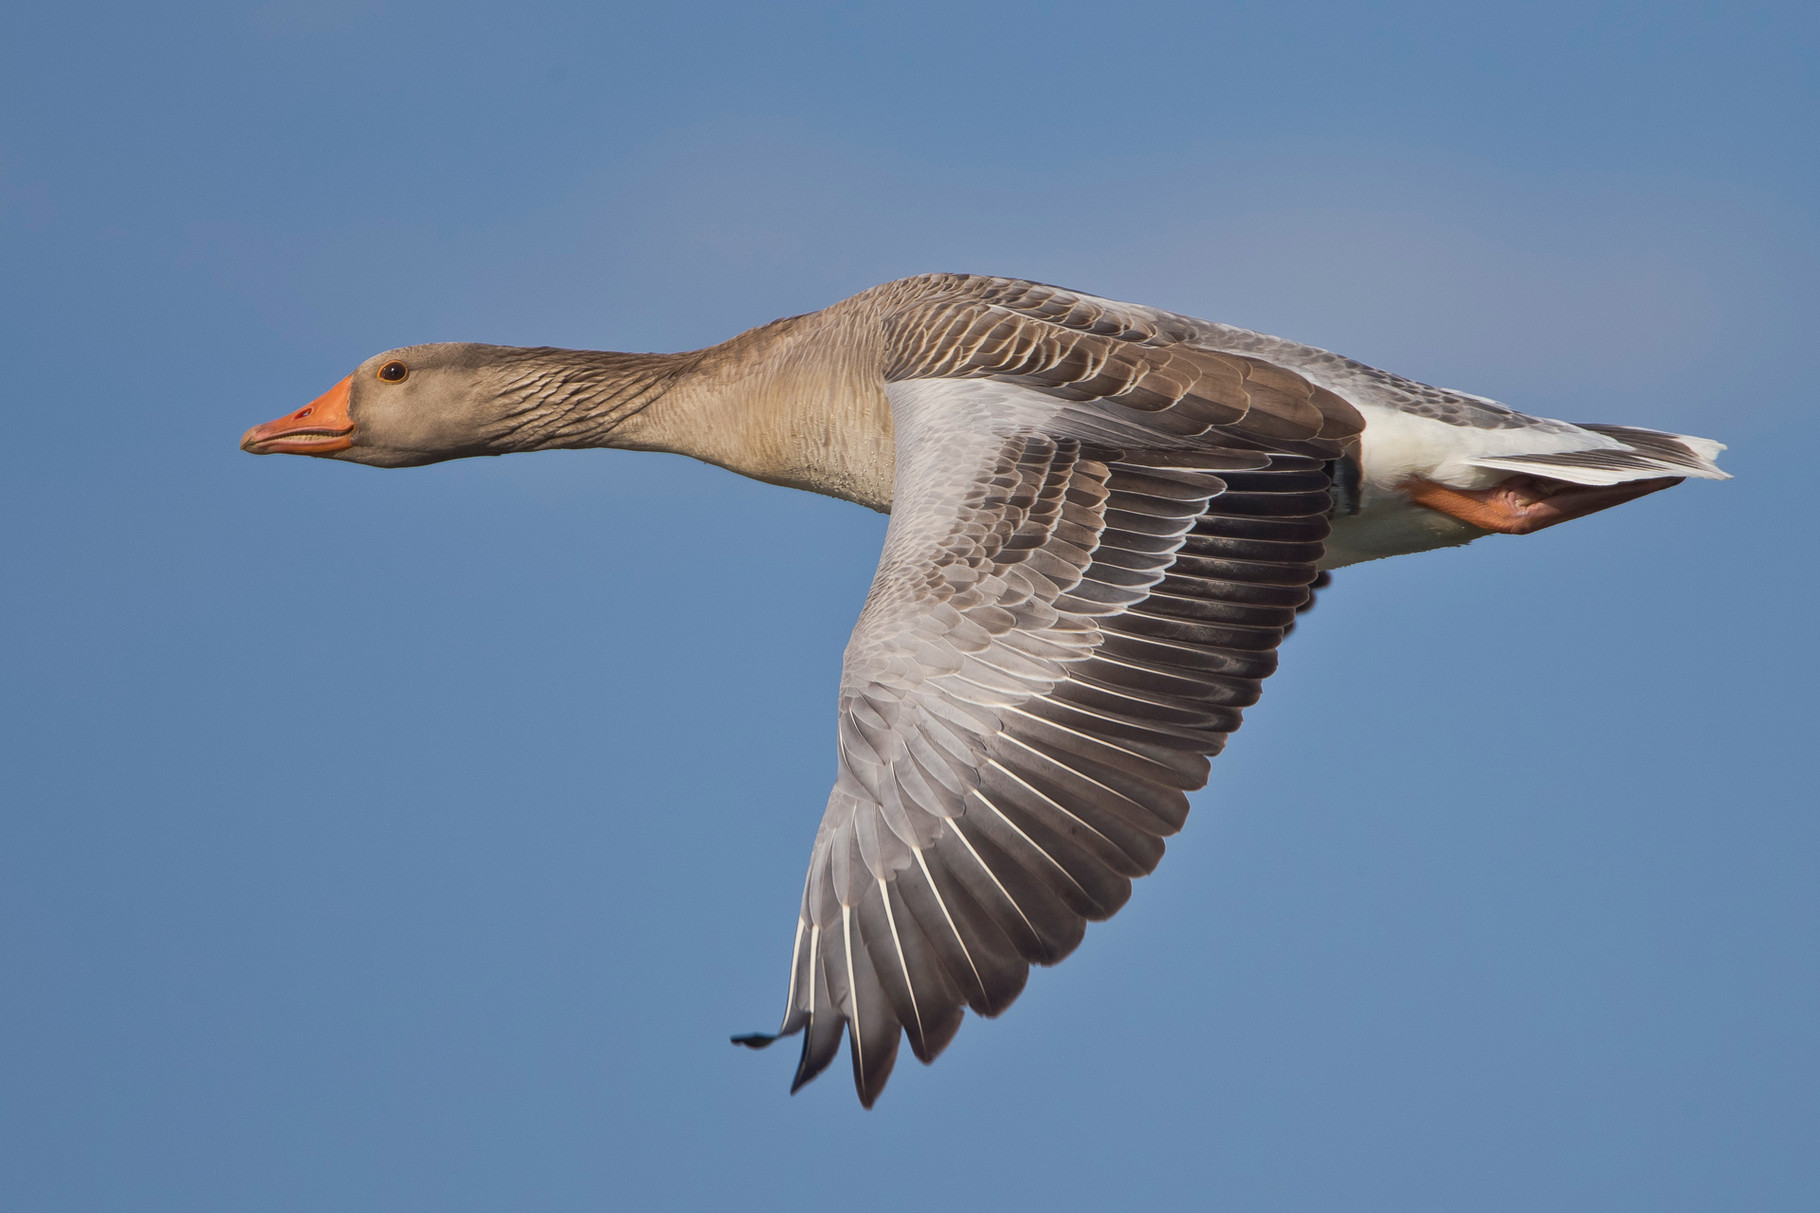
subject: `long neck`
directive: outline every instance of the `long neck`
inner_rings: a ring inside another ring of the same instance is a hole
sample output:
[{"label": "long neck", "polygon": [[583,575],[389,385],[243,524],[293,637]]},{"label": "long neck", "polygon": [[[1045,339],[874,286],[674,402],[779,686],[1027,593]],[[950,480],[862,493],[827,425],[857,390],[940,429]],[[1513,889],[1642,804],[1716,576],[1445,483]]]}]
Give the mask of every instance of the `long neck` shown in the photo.
[{"label": "long neck", "polygon": [[761,480],[836,496],[882,510],[890,509],[893,465],[892,428],[876,351],[818,314],[768,324],[708,349],[675,354],[637,354],[549,350],[525,351],[528,373],[515,379],[520,405],[506,421],[511,448],[606,447],[684,454]]},{"label": "long neck", "polygon": [[648,354],[554,348],[485,347],[492,351],[500,381],[496,392],[506,411],[488,429],[489,446],[497,450],[524,451],[614,446],[613,435],[624,425],[673,389],[679,379],[689,374],[702,353]]}]

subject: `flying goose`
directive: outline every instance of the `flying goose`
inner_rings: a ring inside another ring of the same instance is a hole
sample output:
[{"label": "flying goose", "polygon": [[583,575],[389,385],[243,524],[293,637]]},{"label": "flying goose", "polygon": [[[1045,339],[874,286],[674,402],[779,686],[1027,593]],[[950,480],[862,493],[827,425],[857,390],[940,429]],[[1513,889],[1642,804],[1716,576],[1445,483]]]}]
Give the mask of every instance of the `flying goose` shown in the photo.
[{"label": "flying goose", "polygon": [[870,1108],[890,1076],[902,1036],[925,1064],[953,1039],[966,1008],[996,1016],[1020,994],[1031,963],[1056,964],[1154,868],[1227,739],[1275,666],[1278,645],[1331,567],[1548,527],[1694,478],[1723,479],[1711,440],[1614,425],[1576,425],[1522,414],[1483,397],[1423,385],[1312,347],[1229,326],[1017,279],[937,273],[883,284],[813,314],[778,320],[701,351],[643,354],[447,343],[400,347],[372,357],[310,405],[245,433],[242,448],[396,467],[529,450],[606,447],[682,453],[764,481],[831,495],[891,514],[877,574],[846,651],[839,692],[837,777],[811,853],[779,1036],[804,1033],[793,1092],[829,1065],[846,1033],[859,1100]]}]

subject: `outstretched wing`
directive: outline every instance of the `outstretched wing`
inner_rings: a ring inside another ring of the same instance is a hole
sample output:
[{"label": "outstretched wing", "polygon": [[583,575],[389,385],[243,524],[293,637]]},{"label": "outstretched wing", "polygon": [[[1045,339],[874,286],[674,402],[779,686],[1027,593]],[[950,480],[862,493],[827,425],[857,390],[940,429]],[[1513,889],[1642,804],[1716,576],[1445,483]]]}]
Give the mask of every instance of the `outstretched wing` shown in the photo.
[{"label": "outstretched wing", "polygon": [[806,1032],[795,1088],[827,1067],[847,1032],[859,1098],[870,1107],[890,1074],[902,1035],[925,1063],[950,1042],[967,1007],[994,1016],[1021,992],[1031,963],[1056,963],[1078,944],[1087,921],[1108,918],[1156,865],[1216,754],[1275,665],[1275,649],[1309,598],[1330,510],[1326,462],[1340,457],[1359,426],[1351,407],[1279,368],[1196,346],[1194,321],[1006,280],[937,278],[884,313],[897,460],[893,512],[878,573],[846,653],[839,703],[839,774],[811,855],[781,1035]]}]

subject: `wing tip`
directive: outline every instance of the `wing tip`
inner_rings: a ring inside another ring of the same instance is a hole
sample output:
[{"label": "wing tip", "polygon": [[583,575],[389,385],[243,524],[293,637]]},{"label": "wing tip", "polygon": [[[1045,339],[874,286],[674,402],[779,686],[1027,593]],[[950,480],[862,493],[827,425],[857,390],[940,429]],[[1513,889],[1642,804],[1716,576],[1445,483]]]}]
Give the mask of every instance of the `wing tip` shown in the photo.
[{"label": "wing tip", "polygon": [[776,1035],[761,1033],[750,1033],[730,1036],[730,1042],[735,1045],[757,1050],[765,1049],[780,1037]]}]

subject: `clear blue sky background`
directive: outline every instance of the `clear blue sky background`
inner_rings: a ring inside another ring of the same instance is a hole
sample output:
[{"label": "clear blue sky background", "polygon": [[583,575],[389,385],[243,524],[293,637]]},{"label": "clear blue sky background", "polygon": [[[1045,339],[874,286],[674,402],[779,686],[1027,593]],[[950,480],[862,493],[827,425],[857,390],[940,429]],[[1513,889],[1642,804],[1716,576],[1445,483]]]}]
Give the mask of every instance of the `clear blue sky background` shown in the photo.
[{"label": "clear blue sky background", "polygon": [[[1815,660],[1816,26],[1811,4],[430,4],[273,0],[218,5],[12,4],[0,18],[0,276],[5,436],[0,446],[0,1205],[17,1210],[96,1211],[1101,1208],[1275,1211],[1776,1211],[1820,1208]],[[803,865],[832,773],[833,683],[884,527],[868,512],[661,456],[566,452],[394,472],[237,452],[243,428],[301,405],[378,349],[427,339],[676,350],[928,269],[1024,275],[1277,332],[1551,416],[1674,427],[1728,441],[1733,483],[1697,483],[1547,534],[1344,571],[1301,632],[1156,877],[999,1021],[971,1021],[935,1068],[904,1062],[877,1110],[861,1112],[841,1066],[792,1100],[792,1051],[737,1052],[725,1038],[776,1023]]]}]

